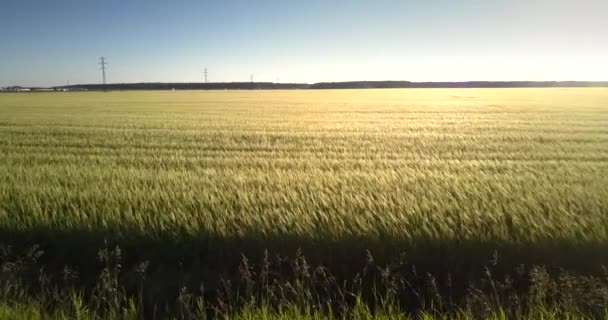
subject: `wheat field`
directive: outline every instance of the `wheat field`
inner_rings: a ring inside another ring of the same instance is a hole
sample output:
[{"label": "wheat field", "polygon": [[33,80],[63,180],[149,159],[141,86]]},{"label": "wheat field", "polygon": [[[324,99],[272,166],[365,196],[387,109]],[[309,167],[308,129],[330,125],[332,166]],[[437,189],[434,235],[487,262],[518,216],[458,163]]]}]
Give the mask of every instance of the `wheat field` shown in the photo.
[{"label": "wheat field", "polygon": [[405,250],[418,263],[433,265],[483,261],[494,251],[503,252],[511,263],[538,262],[586,268],[608,263],[608,120],[608,90],[604,88],[549,89],[420,89],[374,90],[210,91],[1,94],[0,104],[0,242],[21,246],[41,243],[56,259],[75,260],[88,252],[94,256],[99,244],[109,240],[122,245],[138,258],[173,257],[210,264],[219,269],[242,254],[260,255],[265,249],[286,252],[302,249],[320,262],[339,265],[366,249],[384,258]]}]

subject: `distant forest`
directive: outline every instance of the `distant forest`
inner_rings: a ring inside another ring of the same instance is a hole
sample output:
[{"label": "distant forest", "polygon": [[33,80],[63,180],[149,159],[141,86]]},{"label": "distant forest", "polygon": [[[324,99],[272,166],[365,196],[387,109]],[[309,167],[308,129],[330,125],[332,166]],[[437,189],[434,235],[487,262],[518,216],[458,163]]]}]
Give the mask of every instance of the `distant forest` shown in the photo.
[{"label": "distant forest", "polygon": [[276,89],[363,89],[386,88],[524,88],[529,87],[533,88],[540,87],[608,87],[608,81],[598,82],[564,81],[554,81],[540,82],[530,81],[494,82],[482,81],[460,82],[420,82],[398,81],[358,81],[354,82],[324,82],[311,84],[301,83],[244,82],[187,83],[117,83],[104,85],[100,84],[89,84],[53,87],[57,90],[65,89],[72,90],[170,90],[238,90],[248,90],[263,89],[267,90]]}]

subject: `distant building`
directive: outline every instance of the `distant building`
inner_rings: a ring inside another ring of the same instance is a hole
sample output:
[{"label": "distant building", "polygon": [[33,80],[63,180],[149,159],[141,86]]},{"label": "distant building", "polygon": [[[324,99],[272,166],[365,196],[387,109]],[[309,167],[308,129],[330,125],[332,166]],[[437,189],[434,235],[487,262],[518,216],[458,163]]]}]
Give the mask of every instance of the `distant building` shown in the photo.
[{"label": "distant building", "polygon": [[6,91],[15,92],[27,92],[32,90],[30,88],[26,88],[19,86],[14,86],[10,87],[5,87]]}]

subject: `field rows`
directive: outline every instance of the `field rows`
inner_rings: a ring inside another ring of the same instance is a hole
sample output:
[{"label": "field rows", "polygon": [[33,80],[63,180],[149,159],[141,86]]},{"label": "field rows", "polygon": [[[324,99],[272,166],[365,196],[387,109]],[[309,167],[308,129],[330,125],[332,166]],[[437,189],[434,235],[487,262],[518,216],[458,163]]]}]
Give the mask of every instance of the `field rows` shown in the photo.
[{"label": "field rows", "polygon": [[430,242],[458,246],[459,241],[533,246],[537,244],[608,245],[608,90],[602,89],[514,89],[506,90],[393,90],[298,92],[171,92],[0,95],[0,226],[5,230],[33,231],[42,227],[60,232],[75,230],[107,230],[105,237],[127,240],[130,232],[179,240],[198,235],[278,239],[284,237],[338,241],[354,237],[387,244],[401,244],[412,248]]}]

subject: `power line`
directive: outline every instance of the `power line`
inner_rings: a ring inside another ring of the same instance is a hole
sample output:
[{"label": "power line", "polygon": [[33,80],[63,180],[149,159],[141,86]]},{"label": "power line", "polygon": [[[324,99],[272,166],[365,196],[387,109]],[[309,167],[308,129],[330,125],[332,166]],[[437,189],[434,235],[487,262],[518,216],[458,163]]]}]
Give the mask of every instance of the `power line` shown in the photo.
[{"label": "power line", "polygon": [[104,87],[105,87],[106,83],[106,67],[107,65],[106,58],[102,56],[102,57],[98,58],[100,59],[100,63],[102,72],[102,79]]}]

